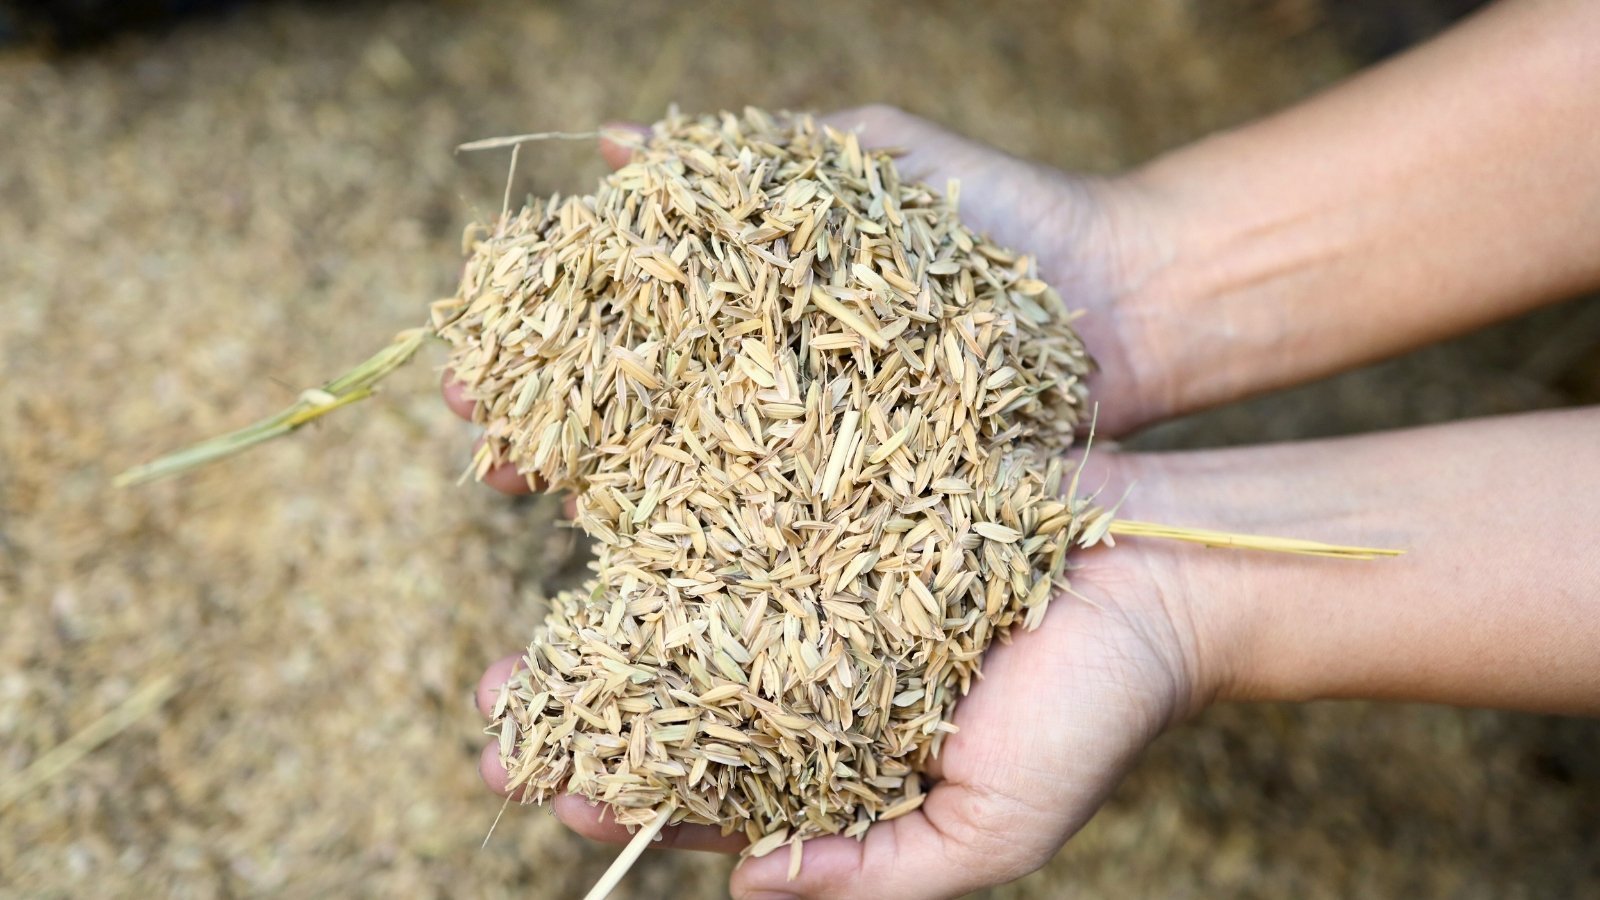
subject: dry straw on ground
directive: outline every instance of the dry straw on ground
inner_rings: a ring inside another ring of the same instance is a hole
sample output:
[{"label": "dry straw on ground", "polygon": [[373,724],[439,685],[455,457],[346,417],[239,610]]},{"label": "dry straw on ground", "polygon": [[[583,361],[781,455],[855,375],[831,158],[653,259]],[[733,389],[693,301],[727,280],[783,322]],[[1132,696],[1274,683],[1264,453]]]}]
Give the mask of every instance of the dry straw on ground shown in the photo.
[{"label": "dry straw on ground", "polygon": [[593,195],[540,200],[467,233],[468,263],[456,297],[433,304],[431,328],[412,330],[353,372],[309,392],[280,416],[128,473],[126,482],[166,475],[270,439],[369,394],[379,379],[412,356],[430,331],[443,339],[485,434],[473,474],[507,463],[534,482],[579,495],[578,524],[599,543],[594,577],[582,591],[561,594],[493,711],[509,787],[534,802],[567,791],[609,804],[622,824],[705,823],[745,833],[756,856],[819,834],[853,834],[918,808],[924,798],[920,772],[938,749],[991,641],[1013,627],[1035,627],[1066,582],[1068,552],[1124,534],[1352,558],[1383,552],[1124,522],[1079,493],[1062,457],[1087,422],[1090,359],[1058,294],[1038,277],[1033,260],[996,246],[959,223],[956,184],[944,194],[900,179],[892,155],[803,116],[752,111],[694,118],[671,113]]}]

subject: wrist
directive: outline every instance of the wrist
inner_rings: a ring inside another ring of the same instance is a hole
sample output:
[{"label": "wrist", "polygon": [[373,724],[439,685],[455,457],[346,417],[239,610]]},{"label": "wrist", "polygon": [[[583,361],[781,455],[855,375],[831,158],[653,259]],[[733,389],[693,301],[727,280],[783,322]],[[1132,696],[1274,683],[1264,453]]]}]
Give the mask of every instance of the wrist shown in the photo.
[{"label": "wrist", "polygon": [[1118,178],[1118,190],[1127,218],[1138,221],[1142,239],[1130,245],[1120,317],[1127,344],[1138,353],[1140,390],[1153,419],[1190,413],[1305,379],[1307,367],[1321,351],[1315,342],[1326,339],[1313,306],[1329,261],[1341,258],[1342,239],[1316,198],[1285,185],[1271,187],[1257,183],[1267,159],[1255,160],[1261,151],[1248,133],[1226,132],[1176,150]]},{"label": "wrist", "polygon": [[1177,376],[1188,363],[1182,343],[1175,339],[1189,315],[1191,287],[1178,264],[1179,226],[1184,220],[1165,191],[1147,181],[1142,169],[1107,177],[1066,176],[1062,205],[1082,210],[1071,229],[1060,229],[1051,277],[1071,307],[1089,307],[1080,327],[1099,366],[1092,392],[1105,402],[1100,411],[1100,428],[1115,437],[1182,411],[1175,389],[1183,380]]},{"label": "wrist", "polygon": [[[1172,675],[1172,708],[1168,725],[1190,719],[1216,701],[1238,699],[1253,679],[1247,665],[1252,606],[1238,602],[1241,573],[1235,568],[1243,555],[1166,541],[1123,538],[1111,549],[1089,551],[1095,562],[1087,571],[1091,584],[1105,587],[1117,606],[1135,613],[1134,619],[1155,623],[1147,629]],[[1208,474],[1195,468],[1201,454],[1091,453],[1083,478],[1085,484],[1099,484],[1102,497],[1122,497],[1118,518],[1206,526],[1228,521],[1206,489]]]},{"label": "wrist", "polygon": [[1231,133],[1207,138],[1100,184],[1111,264],[1113,323],[1139,425],[1194,412],[1298,380],[1290,371],[1305,362],[1296,345],[1314,339],[1314,317],[1287,315],[1314,291],[1324,262],[1338,256],[1338,235],[1289,191],[1253,197],[1246,171],[1253,150],[1249,138]]},{"label": "wrist", "polygon": [[[1319,579],[1340,576],[1352,564],[1271,554],[1203,548],[1168,541],[1128,539],[1112,551],[1140,569],[1177,635],[1187,694],[1180,698],[1179,719],[1193,715],[1215,702],[1301,700],[1320,694],[1319,674],[1327,674],[1314,659],[1326,650],[1314,622],[1296,616],[1297,593],[1326,591]],[[1350,524],[1338,501],[1325,506],[1302,491],[1285,490],[1285,481],[1269,473],[1293,464],[1293,445],[1242,450],[1115,454],[1108,485],[1118,491],[1131,488],[1120,512],[1125,518],[1248,533],[1316,537],[1335,523]]]}]

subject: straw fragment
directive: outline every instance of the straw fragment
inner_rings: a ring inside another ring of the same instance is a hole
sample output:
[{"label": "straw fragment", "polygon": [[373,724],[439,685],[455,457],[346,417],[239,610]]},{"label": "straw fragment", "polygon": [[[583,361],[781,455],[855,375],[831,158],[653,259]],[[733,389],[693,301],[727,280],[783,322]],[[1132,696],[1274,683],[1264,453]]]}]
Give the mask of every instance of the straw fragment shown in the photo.
[{"label": "straw fragment", "polygon": [[678,819],[746,833],[756,854],[827,833],[860,834],[870,822],[913,812],[924,800],[919,773],[938,750],[985,647],[1012,626],[1036,624],[1064,577],[1064,554],[1080,543],[1088,502],[1061,503],[1057,458],[1087,418],[1088,358],[1061,298],[1039,280],[1034,262],[996,247],[961,225],[951,204],[926,186],[902,181],[891,157],[808,118],[749,110],[740,115],[668,118],[592,196],[541,200],[471,233],[471,255],[455,299],[434,305],[434,322],[485,431],[479,472],[502,463],[578,497],[578,523],[600,544],[590,585],[552,599],[550,616],[527,650],[527,674],[508,689],[493,728],[511,783],[533,802],[567,791],[609,804],[622,824],[648,824],[656,809],[673,808]]},{"label": "straw fragment", "polygon": [[60,744],[41,755],[14,777],[0,784],[0,813],[28,794],[63,774],[79,761],[132,725],[159,709],[177,692],[179,685],[177,675],[164,673],[149,679],[121,703]]},{"label": "straw fragment", "polygon": [[1125,519],[1114,519],[1109,522],[1108,533],[1112,535],[1173,540],[1200,544],[1207,547],[1262,551],[1340,559],[1369,560],[1404,555],[1402,550],[1367,547],[1336,545],[1307,540],[1232,533],[1204,529],[1165,525]]},{"label": "straw fragment", "polygon": [[344,406],[372,396],[381,380],[411,359],[432,333],[428,328],[417,328],[401,332],[388,346],[353,369],[318,388],[304,391],[294,404],[276,414],[245,427],[124,471],[113,480],[116,487],[126,487],[175,475],[241,452],[260,443],[285,435],[314,420]]},{"label": "straw fragment", "polygon": [[585,896],[584,900],[605,900],[625,876],[639,857],[666,824],[672,813],[671,808],[664,808],[657,813],[649,824],[639,829],[601,878]]}]

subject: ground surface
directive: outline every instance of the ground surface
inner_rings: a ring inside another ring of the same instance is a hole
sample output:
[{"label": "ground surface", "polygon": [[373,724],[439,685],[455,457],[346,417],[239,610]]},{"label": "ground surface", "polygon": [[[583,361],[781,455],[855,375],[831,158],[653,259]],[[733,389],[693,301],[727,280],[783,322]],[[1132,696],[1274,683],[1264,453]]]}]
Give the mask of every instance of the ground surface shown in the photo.
[{"label": "ground surface", "polygon": [[[873,100],[893,102],[1055,164],[1108,169],[1274,107],[1335,78],[1350,65],[1307,2],[1098,2],[989,5],[461,3],[270,5],[52,60],[15,48],[0,63],[0,549],[0,792],[42,754],[164,676],[176,690],[111,742],[0,812],[0,896],[579,896],[610,859],[534,809],[510,809],[486,850],[478,846],[499,808],[473,772],[480,733],[468,692],[484,663],[522,644],[539,616],[536,591],[573,573],[552,506],[455,485],[471,435],[435,398],[431,360],[397,376],[381,399],[292,440],[177,482],[117,494],[109,475],[157,450],[255,418],[366,353],[454,285],[462,225],[499,205],[504,157],[450,155],[465,138],[653,115],[674,99],[690,110],[749,103],[823,109]],[[1332,705],[1219,709],[1161,741],[1108,807],[1048,869],[995,893],[996,897],[1572,896],[1600,891],[1600,729],[1593,723],[1426,708]],[[1600,399],[1600,307],[1591,301],[1300,392],[1170,425],[1145,440],[1168,447],[1336,433]],[[728,864],[712,857],[650,857],[628,881],[627,897],[718,896]],[[599,169],[585,148],[546,146],[527,156],[519,191],[583,190]]]}]

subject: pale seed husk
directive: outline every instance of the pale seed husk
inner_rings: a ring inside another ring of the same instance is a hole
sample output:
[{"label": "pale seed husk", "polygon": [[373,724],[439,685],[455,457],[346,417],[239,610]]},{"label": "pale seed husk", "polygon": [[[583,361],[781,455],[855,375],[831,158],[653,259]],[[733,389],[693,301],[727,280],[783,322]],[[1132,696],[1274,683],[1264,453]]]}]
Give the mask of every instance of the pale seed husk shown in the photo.
[{"label": "pale seed husk", "polygon": [[806,116],[749,111],[696,118],[671,114],[594,195],[538,200],[469,237],[471,253],[456,298],[433,305],[434,330],[451,345],[450,367],[475,402],[486,437],[477,474],[501,462],[578,497],[578,524],[599,543],[594,577],[584,590],[558,595],[519,675],[498,700],[496,732],[512,785],[531,801],[567,791],[612,805],[620,823],[644,825],[670,807],[673,819],[747,833],[756,854],[821,834],[861,834],[870,822],[912,813],[925,797],[919,774],[954,727],[949,722],[989,643],[1012,627],[1036,625],[1065,574],[1065,551],[1081,539],[1088,503],[1062,497],[1061,456],[1088,415],[1085,379],[1092,367],[1059,296],[1039,278],[1033,260],[996,246],[961,225],[953,201],[900,177],[892,157]]}]

